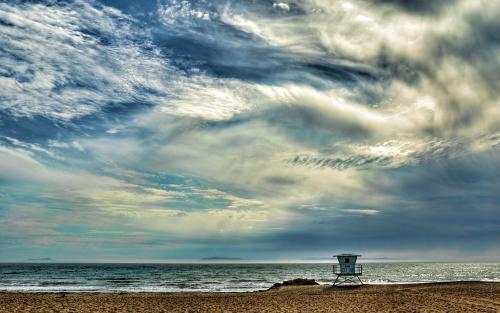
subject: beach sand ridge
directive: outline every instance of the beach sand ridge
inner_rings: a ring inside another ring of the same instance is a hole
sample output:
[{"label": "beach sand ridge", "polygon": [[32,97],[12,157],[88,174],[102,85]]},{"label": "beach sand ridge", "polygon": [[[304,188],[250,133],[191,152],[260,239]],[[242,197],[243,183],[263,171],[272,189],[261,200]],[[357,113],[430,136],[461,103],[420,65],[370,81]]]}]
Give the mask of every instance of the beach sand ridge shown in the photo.
[{"label": "beach sand ridge", "polygon": [[421,284],[417,285],[365,285],[360,287],[348,288],[325,286],[288,286],[267,291],[242,293],[192,292],[150,293],[44,293],[6,292],[0,293],[0,313],[25,312],[131,312],[143,313],[148,312],[462,312],[500,312],[500,283],[472,282],[459,282],[453,283]]}]

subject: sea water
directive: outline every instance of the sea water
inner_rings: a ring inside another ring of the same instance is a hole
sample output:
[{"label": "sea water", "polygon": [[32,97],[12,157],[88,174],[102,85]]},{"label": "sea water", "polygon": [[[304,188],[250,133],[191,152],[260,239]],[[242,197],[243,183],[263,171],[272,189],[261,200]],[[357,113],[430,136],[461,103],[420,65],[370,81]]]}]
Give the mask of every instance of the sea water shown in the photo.
[{"label": "sea water", "polygon": [[[9,264],[0,264],[0,291],[29,291],[52,292],[58,291],[75,292],[147,292],[188,291],[234,291],[238,292],[264,290],[270,287],[275,283],[296,278],[307,278],[314,279],[321,284],[331,284],[334,278],[331,264],[323,263],[289,264],[63,264],[47,263],[41,264],[25,263]],[[397,284],[456,281],[491,281],[500,282],[500,263],[372,263],[364,264],[362,279],[365,284]]]}]

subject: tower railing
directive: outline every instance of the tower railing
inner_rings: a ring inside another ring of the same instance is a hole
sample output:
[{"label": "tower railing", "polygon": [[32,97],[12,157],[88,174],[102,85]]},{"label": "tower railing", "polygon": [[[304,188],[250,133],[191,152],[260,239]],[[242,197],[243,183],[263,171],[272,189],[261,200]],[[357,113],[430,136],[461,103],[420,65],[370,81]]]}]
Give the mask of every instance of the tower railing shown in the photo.
[{"label": "tower railing", "polygon": [[344,268],[344,271],[342,268],[339,264],[334,264],[333,267],[333,273],[339,275],[362,275],[362,265],[360,264],[356,264],[354,267],[354,271],[351,269]]}]

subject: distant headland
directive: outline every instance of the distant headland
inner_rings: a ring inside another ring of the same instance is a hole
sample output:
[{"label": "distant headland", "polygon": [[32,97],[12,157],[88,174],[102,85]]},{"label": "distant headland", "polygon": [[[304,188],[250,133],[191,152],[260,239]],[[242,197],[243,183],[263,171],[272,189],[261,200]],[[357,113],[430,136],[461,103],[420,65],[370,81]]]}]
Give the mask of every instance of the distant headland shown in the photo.
[{"label": "distant headland", "polygon": [[247,259],[238,258],[226,257],[214,256],[216,257],[211,257],[201,258],[200,261],[242,261]]},{"label": "distant headland", "polygon": [[51,258],[47,257],[43,257],[45,258],[32,258],[25,260],[28,262],[54,262],[55,260]]}]

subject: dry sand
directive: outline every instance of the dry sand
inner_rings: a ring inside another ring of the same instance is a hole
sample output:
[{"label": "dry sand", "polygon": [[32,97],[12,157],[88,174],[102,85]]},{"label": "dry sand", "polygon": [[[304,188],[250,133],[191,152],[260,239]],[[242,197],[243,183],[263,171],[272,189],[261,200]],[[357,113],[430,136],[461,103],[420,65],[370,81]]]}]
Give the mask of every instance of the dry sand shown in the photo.
[{"label": "dry sand", "polygon": [[140,313],[145,312],[500,312],[500,283],[487,283],[471,282],[469,283],[449,283],[410,285],[397,285],[383,286],[367,285],[357,288],[345,288],[325,286],[304,286],[282,287],[276,290],[247,293],[204,293],[196,292],[162,293],[128,293],[124,294],[100,293],[22,293],[6,292],[0,293],[0,312],[136,312]]}]

